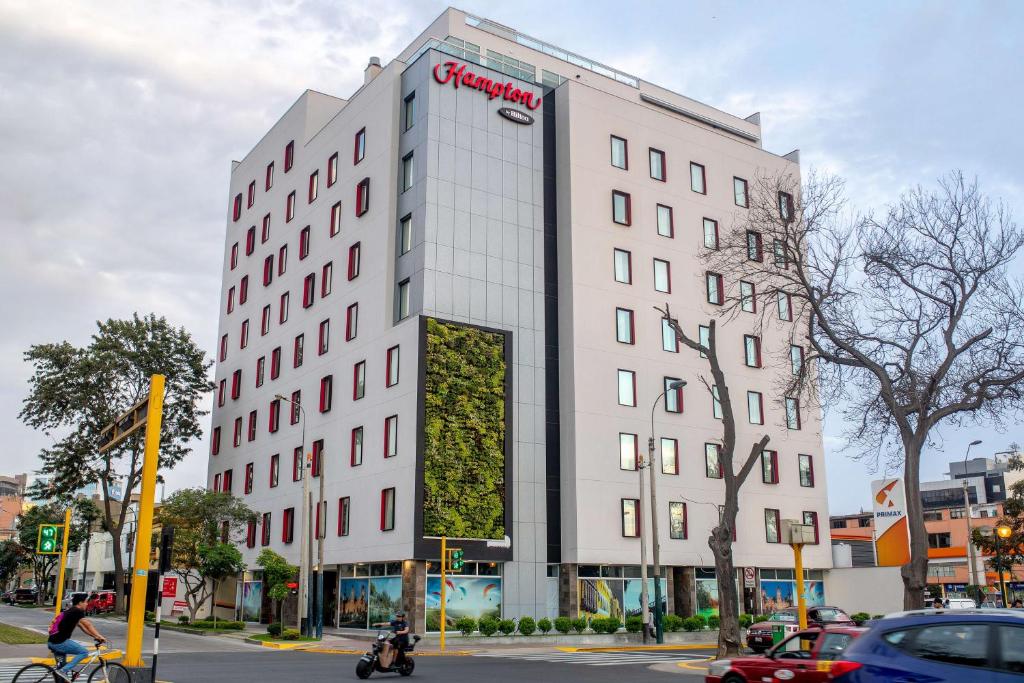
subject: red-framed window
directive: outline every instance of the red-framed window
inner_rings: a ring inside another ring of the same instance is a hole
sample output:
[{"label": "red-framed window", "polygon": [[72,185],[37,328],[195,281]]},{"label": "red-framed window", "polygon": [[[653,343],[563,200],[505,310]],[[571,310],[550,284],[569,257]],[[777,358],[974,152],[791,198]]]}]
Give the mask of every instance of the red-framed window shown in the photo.
[{"label": "red-framed window", "polygon": [[256,241],[256,230],[255,226],[250,226],[246,233],[246,256],[250,256],[254,253]]},{"label": "red-framed window", "polygon": [[258,387],[262,386],[264,382],[265,366],[265,356],[262,356],[257,359],[256,368],[256,386]]},{"label": "red-framed window", "polygon": [[353,400],[357,400],[362,399],[365,395],[365,376],[366,370],[365,365],[365,361],[360,361],[355,363],[353,369]]},{"label": "red-framed window", "polygon": [[270,236],[271,224],[271,214],[267,213],[263,218],[262,222],[261,237],[261,243],[265,243],[269,240]]},{"label": "red-framed window", "polygon": [[285,217],[286,223],[294,219],[296,199],[296,192],[293,191],[287,195],[286,202]]},{"label": "red-framed window", "polygon": [[221,379],[219,383],[218,390],[218,407],[223,407],[225,403],[226,397],[226,379]]},{"label": "red-framed window", "polygon": [[319,183],[318,170],[311,172],[309,177],[308,190],[308,203],[311,203],[317,199],[319,187]]},{"label": "red-framed window", "polygon": [[271,512],[267,512],[262,514],[261,537],[261,546],[269,546],[271,537]]},{"label": "red-framed window", "polygon": [[748,420],[750,424],[764,425],[764,411],[763,396],[761,392],[747,391]]},{"label": "red-framed window", "polygon": [[740,280],[739,284],[740,296],[740,305],[743,312],[756,313],[757,309],[756,288],[754,283]]},{"label": "red-framed window", "polygon": [[662,463],[661,464],[662,473],[668,475],[678,475],[680,470],[679,467],[679,452],[678,439],[666,437],[661,437],[660,442]]},{"label": "red-framed window", "polygon": [[271,306],[268,304],[263,307],[261,315],[261,336],[264,336],[269,333],[271,318]]},{"label": "red-framed window", "polygon": [[794,205],[792,195],[788,193],[779,191],[778,196],[778,202],[780,217],[786,224],[792,220],[794,212]]},{"label": "red-framed window", "polygon": [[636,470],[639,462],[639,454],[638,435],[631,433],[620,432],[618,436],[619,449],[620,469],[625,470]]},{"label": "red-framed window", "polygon": [[246,275],[241,278],[239,285],[239,305],[242,305],[246,303],[248,294],[248,275]]},{"label": "red-framed window", "polygon": [[241,324],[240,335],[240,348],[245,349],[248,343],[249,331],[249,319],[245,319]]},{"label": "red-framed window", "polygon": [[281,347],[275,347],[271,353],[271,364],[270,377],[272,381],[278,378],[280,374],[281,364]]},{"label": "red-framed window", "polygon": [[677,336],[674,329],[673,329],[668,320],[663,318],[661,321],[662,327],[662,344],[663,350],[672,353],[679,353],[679,344]]},{"label": "red-framed window", "polygon": [[353,165],[360,163],[365,158],[366,148],[366,132],[365,127],[357,132],[354,137],[353,160]]},{"label": "red-framed window", "polygon": [[396,386],[399,381],[399,371],[400,347],[397,345],[388,349],[386,353],[386,370],[385,375],[386,383],[386,387]]},{"label": "red-framed window", "polygon": [[800,402],[798,398],[792,397],[786,397],[784,399],[787,428],[791,430],[800,430],[802,426],[800,410]]},{"label": "red-framed window", "polygon": [[227,359],[228,343],[228,334],[223,334],[220,341],[219,354],[219,361],[223,362]]},{"label": "red-framed window", "polygon": [[249,494],[252,492],[254,480],[254,463],[251,462],[245,465],[244,494]]},{"label": "red-framed window", "polygon": [[273,185],[274,177],[274,162],[270,162],[266,167],[265,178],[265,191],[270,190]]},{"label": "red-framed window", "polygon": [[796,345],[790,345],[790,354],[791,374],[794,376],[798,376],[801,374],[805,358],[804,354],[805,354],[803,347]]},{"label": "red-framed window", "polygon": [[639,537],[640,533],[640,517],[641,511],[638,499],[624,498],[621,501],[621,533],[623,537],[628,537],[632,538]]},{"label": "red-framed window", "polygon": [[237,417],[234,421],[233,438],[233,446],[237,448],[241,445],[242,437],[243,421],[241,417]]},{"label": "red-framed window", "polygon": [[759,336],[749,335],[744,335],[744,361],[746,366],[756,368],[762,367],[761,346],[761,342]]},{"label": "red-framed window", "polygon": [[788,321],[792,321],[793,317],[792,296],[788,293],[780,291],[777,294],[777,308],[779,320]]},{"label": "red-framed window", "polygon": [[663,182],[667,181],[667,170],[666,157],[663,151],[653,148],[649,148],[649,169],[651,178]]},{"label": "red-framed window", "polygon": [[351,504],[350,497],[347,496],[339,498],[338,515],[338,536],[348,536],[350,531],[350,526]]},{"label": "red-framed window", "polygon": [[[325,537],[324,533],[325,531],[327,519],[326,518],[326,501],[321,505],[318,503],[315,516],[315,537],[319,539]],[[321,524],[321,517],[323,517],[323,528]]]},{"label": "red-framed window", "polygon": [[721,445],[714,443],[705,443],[705,455],[706,477],[713,479],[721,479],[723,475],[721,464]]},{"label": "red-framed window", "polygon": [[299,261],[303,260],[308,257],[310,249],[310,244],[311,230],[310,226],[306,226],[300,231],[299,240]]},{"label": "red-framed window", "polygon": [[347,277],[349,281],[353,280],[359,275],[361,258],[361,242],[357,242],[350,246],[348,256]]},{"label": "red-framed window", "polygon": [[219,454],[220,450],[221,436],[221,428],[222,427],[218,426],[213,429],[211,439],[211,454],[215,456]]},{"label": "red-framed window", "polygon": [[237,242],[232,245],[230,252],[230,258],[229,262],[230,266],[230,270],[234,270],[237,266],[238,260],[239,243]]},{"label": "red-framed window", "polygon": [[612,218],[614,223],[627,226],[631,226],[631,198],[630,194],[617,190],[612,190]]},{"label": "red-framed window", "polygon": [[632,310],[623,308],[615,308],[616,315],[615,324],[617,342],[629,345],[635,344],[635,336],[634,313]]},{"label": "red-framed window", "polygon": [[704,165],[694,162],[690,162],[691,190],[701,194],[707,195],[706,172]]},{"label": "red-framed window", "polygon": [[284,156],[284,172],[286,173],[290,171],[294,163],[294,139],[285,145]]},{"label": "red-framed window", "polygon": [[656,258],[653,261],[654,289],[659,292],[666,293],[671,293],[672,289],[671,282],[671,265],[669,261]]},{"label": "red-framed window", "polygon": [[342,206],[340,201],[332,205],[330,213],[329,234],[330,237],[334,237],[341,232],[341,222]]},{"label": "red-framed window", "polygon": [[322,267],[321,286],[321,299],[327,296],[332,292],[333,270],[333,262],[328,262]]},{"label": "red-framed window", "polygon": [[247,427],[247,439],[250,443],[256,439],[257,423],[257,411],[255,410],[249,411]]},{"label": "red-framed window", "polygon": [[718,221],[705,217],[703,220],[703,224],[704,246],[709,249],[718,250],[720,245]]},{"label": "red-framed window", "polygon": [[312,306],[314,302],[315,290],[315,273],[310,273],[304,278],[303,291],[303,308],[308,308]]},{"label": "red-framed window", "polygon": [[279,324],[284,324],[288,319],[289,314],[290,292],[285,292],[281,294],[279,301]]},{"label": "red-framed window", "polygon": [[362,464],[363,456],[364,430],[362,426],[356,426],[351,431],[350,458],[350,465],[354,467]]},{"label": "red-framed window", "polygon": [[293,542],[294,532],[294,508],[287,508],[283,510],[282,527],[282,540],[285,544],[289,544]]},{"label": "red-framed window", "polygon": [[274,433],[278,431],[280,422],[280,399],[272,399],[269,404],[269,411],[268,430],[270,433]]},{"label": "red-framed window", "polygon": [[333,375],[327,375],[321,379],[320,383],[319,406],[320,413],[330,412],[332,406],[333,392]]},{"label": "red-framed window", "polygon": [[330,319],[325,319],[319,324],[318,337],[318,355],[324,355],[329,350],[330,323]]},{"label": "red-framed window", "polygon": [[384,419],[384,457],[389,458],[397,456],[398,436],[398,415],[391,415]]},{"label": "red-framed window", "polygon": [[348,306],[346,310],[346,330],[345,335],[346,341],[350,341],[356,338],[358,331],[358,302]]},{"label": "red-framed window", "polygon": [[383,489],[381,492],[380,531],[390,531],[395,529],[395,514],[396,498],[395,487]]},{"label": "red-framed window", "polygon": [[722,275],[714,272],[706,272],[706,288],[707,302],[714,305],[724,305],[724,279]]},{"label": "red-framed window", "polygon": [[763,262],[763,240],[761,234],[755,231],[746,231],[746,245],[747,259],[751,261]]},{"label": "red-framed window", "polygon": [[279,248],[278,257],[278,275],[281,276],[286,272],[287,264],[288,248],[286,243]]},{"label": "red-framed window", "polygon": [[819,536],[818,515],[816,511],[802,511],[802,520],[804,525],[812,526],[814,531],[814,539],[813,544],[818,545],[820,540]]},{"label": "red-framed window", "polygon": [[240,397],[241,383],[242,372],[241,369],[236,369],[232,375],[231,398],[236,401]]},{"label": "red-framed window", "polygon": [[218,473],[214,475],[212,490],[215,492],[220,492],[221,484],[221,474]]},{"label": "red-framed window", "polygon": [[766,542],[771,543],[781,543],[781,526],[780,511],[777,509],[771,509],[767,508],[764,510],[765,516],[765,534]]},{"label": "red-framed window", "polygon": [[235,287],[231,286],[228,291],[226,310],[228,314],[232,313],[234,309]]},{"label": "red-framed window", "polygon": [[813,461],[813,456],[806,454],[799,454],[798,457],[799,482],[801,487],[813,488],[815,484],[815,479]]},{"label": "red-framed window", "polygon": [[249,548],[254,548],[256,544],[256,534],[257,524],[256,520],[249,520],[247,524],[246,545]]},{"label": "red-framed window", "polygon": [[686,503],[682,502],[670,501],[669,506],[669,524],[670,538],[677,540],[685,540],[688,536],[688,519]]},{"label": "red-framed window", "polygon": [[615,281],[624,284],[632,284],[631,252],[626,250],[615,248],[613,251],[613,271]]},{"label": "red-framed window", "polygon": [[289,423],[292,425],[298,424],[300,420],[302,403],[301,390],[294,390],[291,395],[291,400],[288,405],[289,409]]},{"label": "red-framed window", "polygon": [[656,218],[657,234],[663,237],[674,238],[674,220],[672,207],[661,204],[656,204]]},{"label": "red-framed window", "polygon": [[256,186],[256,182],[254,178],[250,183],[248,187],[247,200],[247,208],[251,208],[253,206],[255,199]]},{"label": "red-framed window", "polygon": [[628,140],[611,134],[610,139],[610,164],[614,167],[624,170],[628,170]]},{"label": "red-framed window", "polygon": [[293,482],[301,481],[303,474],[302,469],[304,465],[303,461],[304,455],[301,447],[297,447],[293,449],[293,465],[292,470]]},{"label": "red-framed window", "polygon": [[748,184],[746,180],[738,177],[733,176],[734,196],[734,201],[735,205],[745,208],[749,206]]},{"label": "red-framed window", "polygon": [[618,383],[618,405],[635,407],[637,402],[636,385],[636,372],[629,370],[620,369],[617,371]]},{"label": "red-framed window", "polygon": [[265,258],[263,266],[263,286],[268,286],[272,283],[274,271],[274,257],[272,253]]},{"label": "red-framed window", "polygon": [[277,487],[279,482],[280,460],[280,454],[273,454],[270,459],[269,478],[269,488],[273,488]]},{"label": "red-framed window", "polygon": [[318,439],[313,441],[312,447],[311,470],[311,476],[316,477],[320,477],[322,466],[322,460],[324,448],[324,439]]},{"label": "red-framed window", "polygon": [[665,393],[664,408],[665,412],[680,414],[684,412],[684,400],[683,387],[669,388],[672,383],[679,381],[679,378],[669,377],[663,377],[663,385]]},{"label": "red-framed window", "polygon": [[785,243],[783,240],[777,239],[773,239],[773,253],[774,265],[779,268],[788,269],[788,265],[789,261]]},{"label": "red-framed window", "polygon": [[370,180],[368,177],[361,180],[356,186],[355,217],[360,217],[366,213],[370,207]]},{"label": "red-framed window", "polygon": [[235,196],[233,204],[232,217],[233,215],[233,221],[237,222],[240,218],[242,210],[242,194],[240,193]]},{"label": "red-framed window", "polygon": [[762,480],[764,484],[779,484],[779,474],[778,455],[776,451],[770,450],[763,450],[761,454],[761,460]]},{"label": "red-framed window", "polygon": [[329,157],[327,164],[327,187],[331,187],[337,181],[338,167],[338,161],[339,157],[337,152]]}]

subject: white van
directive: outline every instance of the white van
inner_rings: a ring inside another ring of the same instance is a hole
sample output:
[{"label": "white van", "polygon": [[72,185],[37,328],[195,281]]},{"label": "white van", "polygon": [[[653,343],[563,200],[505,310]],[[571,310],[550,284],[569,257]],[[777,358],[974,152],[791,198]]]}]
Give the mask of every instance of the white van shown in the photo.
[{"label": "white van", "polygon": [[967,598],[950,598],[948,601],[948,605],[944,609],[954,610],[973,609],[977,609],[977,605],[973,599]]}]

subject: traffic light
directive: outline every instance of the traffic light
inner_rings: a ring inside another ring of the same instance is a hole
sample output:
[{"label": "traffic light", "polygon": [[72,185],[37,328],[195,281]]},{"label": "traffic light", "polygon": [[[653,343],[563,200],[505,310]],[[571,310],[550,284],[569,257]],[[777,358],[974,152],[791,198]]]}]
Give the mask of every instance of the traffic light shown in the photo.
[{"label": "traffic light", "polygon": [[41,524],[39,529],[36,554],[61,554],[58,545],[58,530],[61,525],[51,524]]},{"label": "traffic light", "polygon": [[462,570],[464,565],[464,551],[460,548],[451,549],[451,556],[450,567],[453,572],[457,572]]}]

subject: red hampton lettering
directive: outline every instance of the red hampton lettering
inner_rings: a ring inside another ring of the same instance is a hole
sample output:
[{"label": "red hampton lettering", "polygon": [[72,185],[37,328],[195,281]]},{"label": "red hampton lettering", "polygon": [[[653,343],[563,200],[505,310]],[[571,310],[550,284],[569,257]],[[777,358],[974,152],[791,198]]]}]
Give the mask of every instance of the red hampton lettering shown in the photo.
[{"label": "red hampton lettering", "polygon": [[501,83],[467,70],[465,64],[460,64],[454,61],[449,61],[442,64],[437,64],[433,71],[435,79],[438,83],[445,84],[451,82],[457,90],[461,85],[487,93],[490,99],[501,97],[505,100],[524,105],[532,111],[540,107],[543,98],[515,87],[511,82]]}]

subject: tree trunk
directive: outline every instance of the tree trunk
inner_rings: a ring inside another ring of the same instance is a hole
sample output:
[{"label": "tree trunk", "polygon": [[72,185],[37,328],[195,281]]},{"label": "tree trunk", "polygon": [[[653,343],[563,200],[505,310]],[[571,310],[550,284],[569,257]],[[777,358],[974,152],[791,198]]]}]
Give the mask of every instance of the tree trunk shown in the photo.
[{"label": "tree trunk", "polygon": [[720,624],[717,655],[718,659],[739,656],[741,647],[740,629],[738,618],[738,598],[735,578],[736,574],[733,560],[731,531],[735,518],[735,512],[730,516],[727,511],[724,521],[712,530],[712,534],[709,538],[709,545],[714,555],[719,597],[719,612]]},{"label": "tree trunk", "polygon": [[121,553],[121,547],[120,526],[116,532],[111,530],[111,534],[113,549],[113,556],[115,572],[115,613],[120,615],[125,613],[125,582],[123,560]]},{"label": "tree trunk", "polygon": [[904,479],[907,517],[910,535],[910,562],[900,569],[904,585],[904,609],[923,609],[927,582],[928,553],[927,532],[924,521],[920,489],[920,461],[922,444],[916,435],[912,438],[904,439],[905,459]]},{"label": "tree trunk", "polygon": [[216,602],[217,580],[213,579],[212,582],[212,592],[210,597],[211,603],[211,614],[213,619],[214,629],[216,630],[217,617],[216,616]]}]

